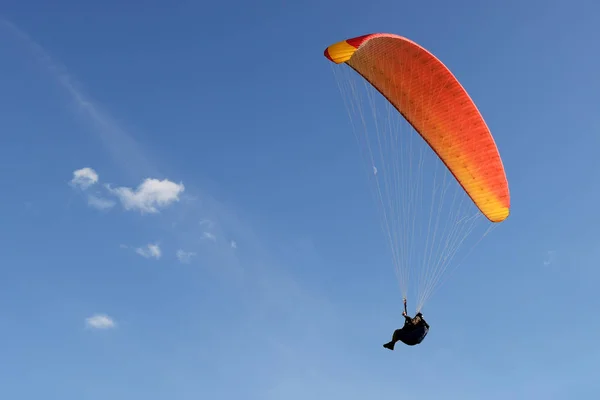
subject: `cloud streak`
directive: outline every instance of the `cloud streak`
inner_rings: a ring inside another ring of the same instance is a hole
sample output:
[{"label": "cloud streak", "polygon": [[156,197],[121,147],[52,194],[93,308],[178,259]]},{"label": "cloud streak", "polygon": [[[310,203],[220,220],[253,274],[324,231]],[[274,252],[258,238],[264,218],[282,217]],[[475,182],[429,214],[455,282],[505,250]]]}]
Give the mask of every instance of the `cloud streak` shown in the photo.
[{"label": "cloud streak", "polygon": [[116,162],[133,178],[138,178],[142,176],[157,175],[157,171],[153,168],[152,164],[140,150],[140,146],[130,133],[126,131],[106,112],[100,106],[94,102],[84,93],[66,68],[52,58],[49,53],[28,35],[8,20],[0,18],[0,27],[11,33],[25,45],[43,68],[50,73],[56,83],[61,87],[84,116],[84,121],[97,133],[100,140]]}]

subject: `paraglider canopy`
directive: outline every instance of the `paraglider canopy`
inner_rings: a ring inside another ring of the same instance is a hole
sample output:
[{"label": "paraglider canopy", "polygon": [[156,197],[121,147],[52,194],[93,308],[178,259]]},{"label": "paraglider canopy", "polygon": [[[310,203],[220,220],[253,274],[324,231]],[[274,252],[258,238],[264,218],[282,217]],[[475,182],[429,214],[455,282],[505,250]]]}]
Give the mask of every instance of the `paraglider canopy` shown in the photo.
[{"label": "paraglider canopy", "polygon": [[484,215],[492,222],[500,222],[508,217],[510,204],[508,186],[502,163],[493,138],[482,116],[466,91],[446,66],[431,53],[413,41],[397,35],[381,33],[366,35],[343,41],[330,46],[325,50],[325,57],[336,63],[346,63],[375,87],[409,122],[442,160]]},{"label": "paraglider canopy", "polygon": [[[433,54],[413,41],[401,36],[387,33],[375,33],[344,40],[328,47],[323,55],[335,64],[346,64],[365,86],[365,98],[361,98],[361,82],[338,81],[357,139],[361,145],[374,183],[373,192],[381,212],[381,224],[390,247],[403,297],[408,297],[408,281],[417,283],[417,312],[438,286],[445,271],[476,229],[478,217],[483,216],[491,225],[471,249],[498,223],[504,221],[510,214],[510,194],[504,167],[494,139],[475,103],[451,71]],[[399,132],[403,120],[416,132]],[[345,72],[333,68],[337,78]],[[438,164],[445,168],[442,172],[434,171]],[[419,333],[424,337],[428,330],[424,329]],[[372,110],[363,110],[368,105]]]}]

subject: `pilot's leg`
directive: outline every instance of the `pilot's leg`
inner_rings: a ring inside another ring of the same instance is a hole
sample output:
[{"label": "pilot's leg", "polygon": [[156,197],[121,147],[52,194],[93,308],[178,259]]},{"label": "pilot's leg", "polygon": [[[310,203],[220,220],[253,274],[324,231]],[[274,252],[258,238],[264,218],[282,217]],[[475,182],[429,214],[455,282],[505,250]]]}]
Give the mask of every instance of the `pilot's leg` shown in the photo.
[{"label": "pilot's leg", "polygon": [[401,334],[402,336],[403,330],[401,329],[396,329],[393,334],[392,340],[389,342],[383,345],[383,347],[388,349],[390,350],[394,350],[395,343],[400,340]]}]

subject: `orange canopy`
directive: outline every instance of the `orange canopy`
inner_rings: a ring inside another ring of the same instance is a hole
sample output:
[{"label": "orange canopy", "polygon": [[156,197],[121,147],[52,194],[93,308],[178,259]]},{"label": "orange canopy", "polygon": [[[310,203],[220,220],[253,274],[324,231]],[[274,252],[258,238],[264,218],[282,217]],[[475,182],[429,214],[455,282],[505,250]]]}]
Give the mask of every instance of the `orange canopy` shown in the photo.
[{"label": "orange canopy", "polygon": [[346,63],[378,90],[403,116],[415,129],[444,163],[478,208],[491,222],[501,222],[509,216],[510,196],[507,181],[501,158],[491,133],[476,106],[462,86],[446,66],[432,54],[414,42],[403,37],[391,34],[371,34],[343,41],[330,46],[325,51],[325,57],[336,63]]}]

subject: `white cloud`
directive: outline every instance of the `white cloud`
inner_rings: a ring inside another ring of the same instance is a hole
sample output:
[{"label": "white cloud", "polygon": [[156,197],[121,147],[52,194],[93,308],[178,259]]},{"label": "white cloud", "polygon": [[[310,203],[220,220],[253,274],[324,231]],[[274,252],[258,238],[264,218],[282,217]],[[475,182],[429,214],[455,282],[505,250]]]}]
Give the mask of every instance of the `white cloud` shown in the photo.
[{"label": "white cloud", "polygon": [[[74,171],[72,180],[70,181],[70,185],[84,191],[88,189],[99,182],[99,175],[95,170],[89,167],[85,167]],[[87,197],[87,204],[91,207],[100,210],[106,210],[115,206],[116,202],[113,200],[96,195],[89,194]]]},{"label": "white cloud", "polygon": [[136,248],[136,253],[146,258],[153,258],[158,259],[160,258],[162,253],[160,248],[159,245],[155,244],[149,244],[145,247]]},{"label": "white cloud", "polygon": [[174,202],[179,201],[179,196],[186,189],[182,183],[177,184],[167,179],[161,180],[150,178],[146,178],[135,190],[127,187],[119,187],[114,189],[107,185],[107,189],[112,193],[117,196],[126,210],[137,210],[143,213],[157,213],[159,208],[163,208],[168,206]]},{"label": "white cloud", "polygon": [[237,249],[237,245],[236,241],[234,241],[232,240],[230,244],[231,246],[231,248],[236,249]]},{"label": "white cloud", "polygon": [[[118,198],[120,202],[126,210],[137,210],[143,213],[157,213],[159,208],[164,208],[175,202],[180,201],[180,195],[184,192],[185,188],[182,183],[177,184],[167,179],[161,180],[151,178],[147,178],[135,189],[124,187],[113,188],[108,184],[104,185],[109,194]],[[73,172],[73,179],[69,182],[73,186],[85,190],[99,182],[99,177],[96,171],[92,168],[86,167]],[[106,210],[116,206],[116,201],[98,194],[93,195],[89,194],[87,198],[87,202],[89,206],[100,210]],[[212,222],[208,220],[203,221],[212,226]]]},{"label": "white cloud", "polygon": [[196,255],[196,253],[192,252],[187,252],[181,249],[179,249],[178,251],[177,249],[176,255],[180,262],[183,263],[189,263],[192,257]]},{"label": "white cloud", "polygon": [[115,201],[92,195],[88,196],[88,205],[94,208],[101,210],[103,210],[111,208],[115,206]]},{"label": "white cloud", "polygon": [[86,318],[86,326],[96,329],[109,329],[113,328],[117,325],[112,318],[104,314],[97,314],[90,317]]},{"label": "white cloud", "polygon": [[99,179],[99,177],[95,170],[86,166],[85,168],[79,169],[74,171],[72,180],[70,182],[72,186],[78,187],[83,190],[84,190],[97,183]]},{"label": "white cloud", "polygon": [[214,234],[205,231],[204,233],[203,231],[203,238],[214,241],[216,241],[216,236]]}]

